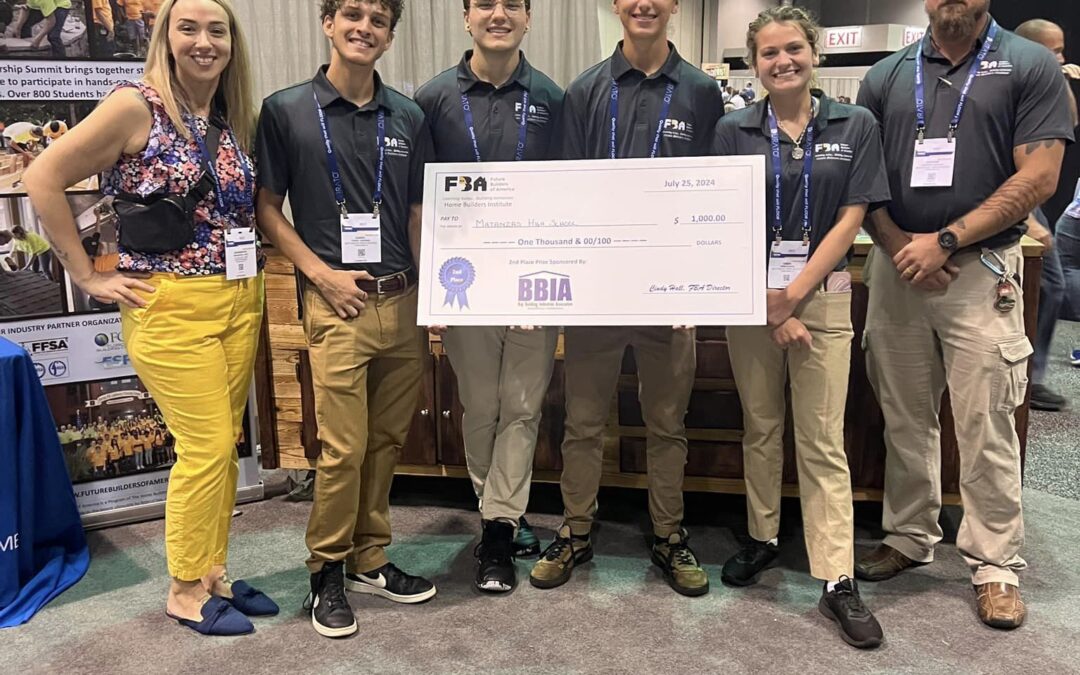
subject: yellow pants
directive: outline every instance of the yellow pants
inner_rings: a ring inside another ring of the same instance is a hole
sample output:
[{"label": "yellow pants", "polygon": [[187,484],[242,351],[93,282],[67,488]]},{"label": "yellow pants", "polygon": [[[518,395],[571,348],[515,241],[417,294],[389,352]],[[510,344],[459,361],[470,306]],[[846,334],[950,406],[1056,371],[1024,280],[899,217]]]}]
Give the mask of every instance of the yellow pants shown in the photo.
[{"label": "yellow pants", "polygon": [[167,426],[175,438],[176,462],[171,471],[166,502],[166,553],[171,577],[191,582],[205,576],[214,565],[225,564],[231,515],[235,503],[238,469],[236,442],[241,431],[245,406],[251,381],[264,302],[263,277],[231,282],[222,275],[188,278],[170,274],[154,274],[147,281],[157,292],[142,295],[149,305],[138,309],[122,308],[123,339],[135,370],[161,411]]}]

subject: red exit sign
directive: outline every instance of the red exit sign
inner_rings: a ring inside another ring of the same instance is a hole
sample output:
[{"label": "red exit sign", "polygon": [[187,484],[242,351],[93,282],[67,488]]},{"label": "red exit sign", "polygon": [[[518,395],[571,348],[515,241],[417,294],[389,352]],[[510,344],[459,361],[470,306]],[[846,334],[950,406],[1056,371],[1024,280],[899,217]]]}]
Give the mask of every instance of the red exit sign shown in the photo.
[{"label": "red exit sign", "polygon": [[830,28],[825,30],[825,49],[857,48],[862,46],[863,38],[863,27]]}]

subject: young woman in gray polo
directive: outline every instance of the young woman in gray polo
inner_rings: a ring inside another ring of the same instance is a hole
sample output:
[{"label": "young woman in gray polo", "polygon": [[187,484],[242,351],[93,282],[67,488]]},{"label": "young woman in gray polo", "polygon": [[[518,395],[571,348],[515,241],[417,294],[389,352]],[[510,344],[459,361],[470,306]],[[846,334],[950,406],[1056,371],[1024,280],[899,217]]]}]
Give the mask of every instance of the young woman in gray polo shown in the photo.
[{"label": "young woman in gray polo", "polygon": [[750,586],[778,554],[786,383],[790,379],[802,511],[811,576],[826,582],[819,605],[821,613],[839,623],[842,639],[859,648],[877,647],[883,638],[881,628],[861,600],[854,580],[854,540],[851,482],[843,435],[852,335],[850,274],[845,271],[849,251],[870,204],[889,201],[879,128],[868,111],[810,93],[814,70],[819,61],[819,28],[802,8],[784,7],[764,10],[751,24],[747,38],[751,62],[769,97],[723,118],[716,127],[715,148],[718,155],[766,155],[769,255],[768,326],[728,327],[729,354],[744,413],[744,462],[750,540],[723,567],[722,580],[729,585]]}]

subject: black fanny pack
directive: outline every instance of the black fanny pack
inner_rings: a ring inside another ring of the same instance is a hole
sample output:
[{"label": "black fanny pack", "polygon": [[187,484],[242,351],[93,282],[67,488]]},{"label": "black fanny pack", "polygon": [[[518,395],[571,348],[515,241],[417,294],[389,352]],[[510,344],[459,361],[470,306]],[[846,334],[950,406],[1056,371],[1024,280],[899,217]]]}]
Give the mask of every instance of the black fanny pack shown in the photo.
[{"label": "black fanny pack", "polygon": [[[194,241],[195,235],[194,213],[197,205],[215,189],[212,173],[205,157],[201,157],[202,176],[184,195],[154,193],[145,197],[125,192],[118,193],[113,200],[113,208],[118,218],[118,243],[124,248],[133,252],[156,254],[170,252],[186,247]],[[216,157],[222,130],[212,123],[208,127],[206,146],[210,157]]]}]

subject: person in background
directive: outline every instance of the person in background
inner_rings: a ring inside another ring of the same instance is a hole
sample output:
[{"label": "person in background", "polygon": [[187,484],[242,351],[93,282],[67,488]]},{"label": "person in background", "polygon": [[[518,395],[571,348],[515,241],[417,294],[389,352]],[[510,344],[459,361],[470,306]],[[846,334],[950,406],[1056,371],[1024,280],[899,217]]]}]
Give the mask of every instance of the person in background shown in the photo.
[{"label": "person in background", "polygon": [[[30,46],[34,49],[39,49],[46,38],[50,45],[52,58],[62,59],[66,56],[62,36],[64,25],[71,8],[71,0],[25,0],[25,5],[17,5],[14,18],[5,31],[6,36],[30,39]],[[43,26],[35,35],[33,28],[39,24]]]},{"label": "person in background", "polygon": [[748,81],[743,89],[740,93],[740,95],[748,105],[752,103],[756,100],[756,93],[753,87],[753,82]]},{"label": "person in background", "polygon": [[[484,534],[476,552],[478,562],[475,584],[482,591],[507,592],[517,584],[513,556],[539,554],[539,544],[524,518],[531,486],[533,460],[544,398],[552,375],[558,327],[461,327],[448,328],[441,338],[455,373],[464,412],[462,422],[467,465],[480,506]],[[519,49],[531,20],[531,0],[463,0],[465,25],[475,44],[456,66],[441,73],[420,88],[414,98],[424,112],[432,132],[436,162],[529,161],[552,159],[557,153],[556,126],[562,110],[563,91],[543,73],[534,69]]]},{"label": "person in background", "polygon": [[125,28],[132,50],[139,55],[144,54],[147,40],[147,31],[146,24],[143,18],[144,0],[119,0],[124,8]]},{"label": "person in background", "polygon": [[[1055,330],[1066,296],[1066,268],[1063,263],[1069,263],[1070,276],[1080,275],[1080,269],[1077,265],[1078,254],[1072,242],[1080,236],[1071,207],[1061,217],[1054,227],[1049,227],[1042,209],[1036,209],[1028,218],[1028,234],[1044,245],[1044,251],[1036,336],[1034,344],[1030,405],[1037,410],[1059,411],[1069,404],[1067,399],[1046,384],[1046,371]],[[1068,80],[1080,80],[1080,66],[1065,63],[1065,35],[1061,27],[1045,19],[1032,19],[1018,26],[1015,33],[1049,49],[1061,66],[1063,76]],[[1073,127],[1078,123],[1076,98],[1070,89],[1068,101]],[[1063,227],[1065,232],[1058,236],[1069,250],[1063,252],[1055,243],[1055,232],[1061,232]],[[1080,288],[1071,288],[1071,294],[1074,299]],[[1064,181],[1070,182],[1076,177],[1062,176]]]},{"label": "person in background", "polygon": [[1001,28],[989,13],[990,0],[924,0],[931,24],[924,38],[877,63],[865,76],[857,98],[881,123],[892,199],[887,208],[875,208],[864,226],[876,243],[865,264],[869,298],[864,339],[868,376],[883,411],[887,449],[882,527],[888,535],[878,547],[855,563],[858,578],[878,582],[933,560],[935,544],[942,538],[940,401],[947,386],[950,392],[960,466],[959,487],[965,511],[957,535],[957,547],[969,566],[979,620],[996,629],[1011,629],[1022,625],[1027,612],[1019,590],[1020,572],[1027,566],[1020,554],[1024,538],[1019,444],[1014,414],[1025,398],[1031,345],[1024,332],[1021,237],[1026,216],[1056,190],[1065,144],[1073,139],[1065,82],[1053,56],[1045,49]]},{"label": "person in background", "polygon": [[878,126],[869,111],[811,94],[811,84],[820,59],[820,28],[805,10],[793,6],[763,10],[750,25],[747,40],[751,63],[768,95],[762,100],[716,124],[715,154],[767,156],[766,191],[771,196],[767,295],[768,325],[726,329],[732,367],[743,410],[743,449],[750,541],[723,565],[722,581],[739,587],[755,584],[760,573],[778,556],[787,382],[790,386],[802,514],[811,575],[823,583],[819,612],[837,623],[844,641],[859,648],[876,648],[883,639],[882,629],[861,599],[854,575],[854,534],[851,478],[844,446],[844,422],[853,332],[851,316],[851,275],[846,269],[849,253],[869,206],[890,200]]},{"label": "person in background", "polygon": [[[229,0],[165,0],[141,81],[119,85],[86,119],[42,153],[25,175],[26,188],[44,227],[75,284],[100,301],[120,303],[123,339],[135,371],[175,436],[178,461],[170,473],[166,503],[166,553],[171,581],[165,612],[183,626],[206,635],[239,635],[255,630],[248,617],[277,614],[277,604],[242,580],[231,581],[226,569],[230,526],[236,497],[238,462],[235,440],[239,434],[251,380],[264,301],[262,272],[239,273],[225,241],[248,242],[250,259],[260,259],[254,235],[254,166],[249,155],[255,125],[249,59],[244,39]],[[103,170],[105,194],[136,194],[147,185],[164,187],[170,194],[184,194],[201,181],[209,180],[213,187],[193,211],[193,242],[168,253],[147,253],[122,246],[116,271],[98,272],[83,247],[65,192],[67,187]],[[216,154],[208,151],[220,132]]]},{"label": "person in background", "polygon": [[99,56],[110,57],[116,52],[115,31],[115,21],[112,7],[109,0],[91,0],[93,22],[97,31],[97,39],[94,43]]},{"label": "person in background", "polygon": [[11,229],[12,241],[12,252],[22,253],[26,258],[25,268],[42,273],[48,280],[53,280],[52,261],[52,247],[47,239],[33,232],[27,231],[21,226],[16,226]]}]

